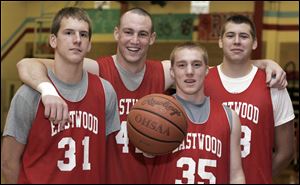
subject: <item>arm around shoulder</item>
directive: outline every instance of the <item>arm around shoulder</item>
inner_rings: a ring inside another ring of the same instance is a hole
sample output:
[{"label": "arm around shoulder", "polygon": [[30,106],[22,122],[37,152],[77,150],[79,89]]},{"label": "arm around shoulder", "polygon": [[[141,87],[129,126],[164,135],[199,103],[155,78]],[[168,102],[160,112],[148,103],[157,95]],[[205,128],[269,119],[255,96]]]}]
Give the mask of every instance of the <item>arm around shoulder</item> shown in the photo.
[{"label": "arm around shoulder", "polygon": [[47,68],[52,68],[54,62],[50,59],[42,59],[26,58],[18,62],[17,65],[18,71],[20,78],[23,82],[31,87],[41,93],[42,97],[42,101],[45,107],[45,116],[51,120],[56,124],[60,122],[64,123],[70,120],[68,114],[68,108],[66,102],[61,98],[53,85],[50,81],[48,75]]},{"label": "arm around shoulder", "polygon": [[47,76],[47,67],[52,67],[53,65],[53,60],[49,59],[41,59],[29,58],[25,58],[20,61],[17,64],[18,73],[20,78],[24,83],[37,90],[38,85],[43,82],[50,82]]},{"label": "arm around shoulder", "polygon": [[92,59],[88,58],[84,58],[83,66],[84,70],[88,71],[89,72],[98,76],[99,76],[99,67],[98,62]]},{"label": "arm around shoulder", "polygon": [[286,79],[286,72],[282,69],[280,65],[274,61],[269,59],[262,59],[258,60],[252,60],[253,64],[254,65],[261,69],[265,70],[266,74],[266,83],[267,83],[269,87],[275,88],[282,89],[286,87],[288,83]]}]

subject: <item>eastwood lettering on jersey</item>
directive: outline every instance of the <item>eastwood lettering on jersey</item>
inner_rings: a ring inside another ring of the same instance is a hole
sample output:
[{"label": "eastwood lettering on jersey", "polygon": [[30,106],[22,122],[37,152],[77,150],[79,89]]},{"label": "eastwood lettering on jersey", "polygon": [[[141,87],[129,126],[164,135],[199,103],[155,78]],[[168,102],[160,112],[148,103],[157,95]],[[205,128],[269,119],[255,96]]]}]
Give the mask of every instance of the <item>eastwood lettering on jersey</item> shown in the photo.
[{"label": "eastwood lettering on jersey", "polygon": [[137,99],[120,99],[119,102],[119,111],[120,115],[128,115],[131,107],[139,100]]},{"label": "eastwood lettering on jersey", "polygon": [[51,123],[51,136],[53,136],[62,131],[67,129],[74,128],[83,128],[88,130],[94,133],[94,134],[98,134],[98,118],[92,114],[84,111],[70,111],[69,114],[71,118],[72,122],[71,123],[69,122],[64,125],[64,127],[60,128],[60,126],[56,125],[52,122]]},{"label": "eastwood lettering on jersey", "polygon": [[259,108],[257,106],[243,102],[236,102],[230,101],[232,102],[223,102],[223,105],[227,106],[233,110],[235,110],[238,115],[242,118],[248,119],[249,120],[256,124],[258,123],[259,113]]},{"label": "eastwood lettering on jersey", "polygon": [[187,133],[186,139],[171,153],[174,153],[181,150],[204,150],[208,152],[210,152],[220,158],[222,155],[222,142],[217,138],[213,136],[199,133]]}]

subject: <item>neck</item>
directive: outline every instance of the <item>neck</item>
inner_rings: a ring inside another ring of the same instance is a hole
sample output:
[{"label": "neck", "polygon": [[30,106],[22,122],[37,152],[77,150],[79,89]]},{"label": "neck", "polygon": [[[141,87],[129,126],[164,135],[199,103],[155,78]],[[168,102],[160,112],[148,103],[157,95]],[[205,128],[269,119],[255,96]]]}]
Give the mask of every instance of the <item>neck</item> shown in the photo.
[{"label": "neck", "polygon": [[199,91],[197,94],[189,95],[184,93],[178,88],[176,88],[176,95],[180,98],[186,101],[190,102],[194,104],[202,104],[205,99],[205,96],[203,90]]},{"label": "neck", "polygon": [[120,55],[118,54],[113,56],[114,60],[126,71],[130,73],[135,74],[140,72],[144,69],[145,65],[145,60],[143,60],[132,62],[127,61]]},{"label": "neck", "polygon": [[227,60],[224,58],[222,63],[221,64],[221,69],[224,74],[229,77],[233,78],[237,78],[245,76],[251,71],[252,67],[252,63],[250,59],[249,58],[246,62],[242,61],[231,61]]},{"label": "neck", "polygon": [[58,61],[55,58],[54,69],[53,67],[53,72],[57,78],[65,83],[70,84],[75,84],[81,81],[83,73],[83,62],[76,64],[68,62]]}]

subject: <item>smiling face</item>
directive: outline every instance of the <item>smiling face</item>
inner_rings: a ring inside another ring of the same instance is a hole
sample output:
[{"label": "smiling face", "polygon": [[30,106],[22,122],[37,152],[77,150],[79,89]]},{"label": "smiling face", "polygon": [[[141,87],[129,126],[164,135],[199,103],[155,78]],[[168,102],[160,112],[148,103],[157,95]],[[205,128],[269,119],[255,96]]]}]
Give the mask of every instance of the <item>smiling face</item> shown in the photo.
[{"label": "smiling face", "polygon": [[58,31],[56,35],[52,34],[51,33],[50,39],[50,43],[51,47],[55,49],[55,59],[57,60],[66,61],[70,63],[77,63],[82,62],[87,52],[89,52],[91,48],[91,45],[89,37],[89,27],[88,23],[82,20],[79,20],[75,18],[69,17],[68,18],[64,17],[61,21],[59,30]]},{"label": "smiling face", "polygon": [[223,53],[226,60],[230,62],[241,63],[249,60],[251,57],[252,50],[256,49],[257,45],[257,43],[256,39],[252,36],[251,32],[251,28],[249,24],[243,23],[238,24],[233,22],[227,22],[224,28],[224,32],[222,36],[219,40],[219,47],[223,49]]},{"label": "smiling face", "polygon": [[128,63],[144,63],[146,59],[148,50],[150,45],[154,44],[156,34],[152,30],[152,22],[149,16],[136,13],[129,11],[123,15],[120,21],[120,25],[115,28],[114,34],[115,38],[118,43],[118,47],[117,52],[119,62]]},{"label": "smiling face", "polygon": [[203,95],[203,90],[204,86],[203,82],[208,71],[207,60],[205,62],[204,51],[199,48],[188,48],[182,47],[184,48],[179,48],[175,50],[173,57],[172,65],[171,70],[171,77],[175,79],[176,85],[176,92],[180,97],[184,98],[189,99],[188,96],[196,96]]}]

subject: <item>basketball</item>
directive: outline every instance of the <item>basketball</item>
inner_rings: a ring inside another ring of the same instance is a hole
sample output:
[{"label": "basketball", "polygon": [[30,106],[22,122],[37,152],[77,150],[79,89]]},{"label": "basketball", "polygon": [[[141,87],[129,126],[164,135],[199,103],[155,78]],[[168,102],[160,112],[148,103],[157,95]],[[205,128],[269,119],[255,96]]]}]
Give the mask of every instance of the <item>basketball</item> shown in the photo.
[{"label": "basketball", "polygon": [[176,99],[170,96],[165,95],[161,94],[150,94],[140,99],[131,109],[127,119],[127,129],[128,133],[129,141],[139,149],[144,152],[151,155],[161,155],[165,154],[170,153],[181,144],[186,135],[187,129],[187,118],[184,110],[182,106],[178,103]]}]

